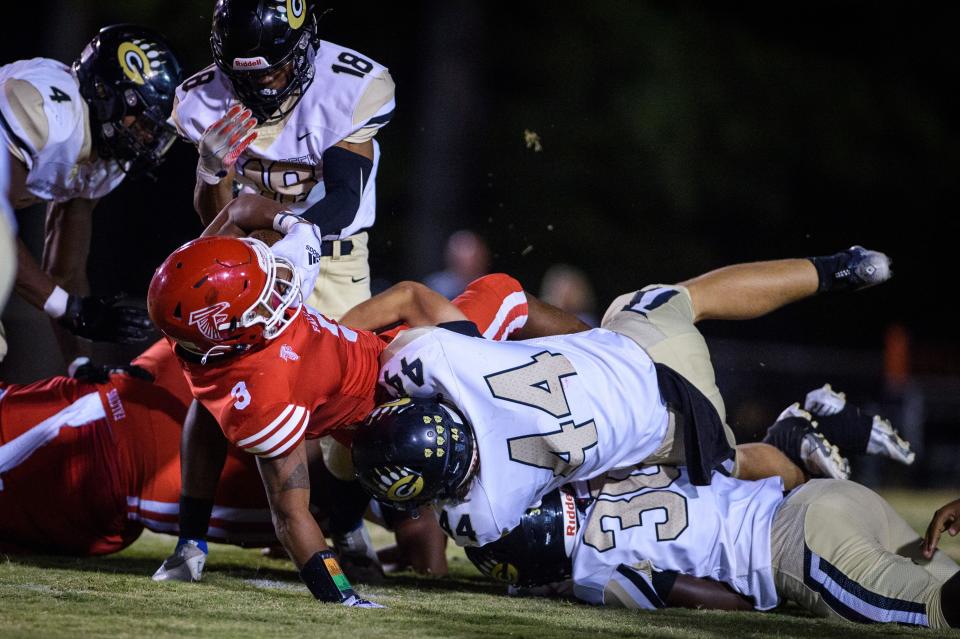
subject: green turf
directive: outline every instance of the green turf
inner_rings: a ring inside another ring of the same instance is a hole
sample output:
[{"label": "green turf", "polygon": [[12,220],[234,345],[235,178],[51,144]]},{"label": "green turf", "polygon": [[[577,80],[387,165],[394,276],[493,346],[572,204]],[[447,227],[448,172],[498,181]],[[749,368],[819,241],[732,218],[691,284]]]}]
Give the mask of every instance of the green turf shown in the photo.
[{"label": "green turf", "polygon": [[[178,637],[193,636],[267,638],[310,636],[332,639],[442,637],[540,637],[552,639],[625,636],[717,638],[762,637],[850,637],[909,635],[931,637],[960,635],[890,626],[857,626],[811,618],[793,606],[770,614],[669,611],[646,613],[599,609],[563,602],[502,597],[500,587],[483,581],[458,549],[450,549],[452,578],[425,581],[405,572],[391,578],[389,587],[358,589],[389,608],[385,610],[357,610],[315,603],[300,583],[289,562],[262,557],[258,551],[214,545],[203,582],[199,584],[154,584],[148,577],[172,547],[172,538],[146,532],[138,542],[118,555],[93,559],[46,557],[3,557],[0,566],[0,637]],[[930,513],[952,496],[942,493],[898,491],[885,494],[910,523],[922,531]],[[960,540],[949,539],[945,548],[960,560]]]}]

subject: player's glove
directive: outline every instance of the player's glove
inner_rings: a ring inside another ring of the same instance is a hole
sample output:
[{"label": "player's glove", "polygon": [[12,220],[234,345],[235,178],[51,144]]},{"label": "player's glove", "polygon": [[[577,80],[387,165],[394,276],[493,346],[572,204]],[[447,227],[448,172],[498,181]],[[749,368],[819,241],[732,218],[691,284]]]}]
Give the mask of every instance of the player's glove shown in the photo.
[{"label": "player's glove", "polygon": [[66,310],[58,319],[58,323],[75,335],[95,341],[119,342],[125,344],[143,342],[151,336],[152,324],[146,309],[119,303],[123,298],[122,293],[117,295],[100,297],[70,295],[67,303]]},{"label": "player's glove", "polygon": [[314,289],[314,284],[320,272],[321,260],[321,237],[320,230],[317,226],[290,213],[282,212],[275,217],[274,228],[284,234],[283,238],[272,245],[271,250],[274,254],[286,258],[293,264],[300,274],[302,299],[307,300]]},{"label": "player's glove", "polygon": [[76,358],[68,367],[68,375],[73,378],[87,383],[106,383],[112,374],[124,374],[149,382],[155,381],[154,376],[147,370],[139,366],[131,364],[115,366],[94,363],[87,357],[80,356]]},{"label": "player's glove", "polygon": [[228,173],[240,155],[258,137],[256,132],[246,135],[257,123],[250,110],[236,104],[229,109],[225,116],[206,129],[201,138],[198,149],[199,153],[198,175],[206,183],[212,185],[218,184]]}]

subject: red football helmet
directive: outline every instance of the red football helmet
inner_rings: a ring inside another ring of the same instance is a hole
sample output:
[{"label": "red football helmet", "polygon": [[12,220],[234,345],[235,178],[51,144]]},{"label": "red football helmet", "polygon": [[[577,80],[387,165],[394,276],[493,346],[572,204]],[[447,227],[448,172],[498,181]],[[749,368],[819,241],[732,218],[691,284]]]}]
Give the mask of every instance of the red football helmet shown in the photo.
[{"label": "red football helmet", "polygon": [[300,276],[287,259],[274,255],[264,242],[250,238],[204,237],[192,241],[175,250],[155,272],[148,291],[148,308],[151,319],[163,333],[191,352],[208,355],[246,349],[279,336],[301,311]]}]

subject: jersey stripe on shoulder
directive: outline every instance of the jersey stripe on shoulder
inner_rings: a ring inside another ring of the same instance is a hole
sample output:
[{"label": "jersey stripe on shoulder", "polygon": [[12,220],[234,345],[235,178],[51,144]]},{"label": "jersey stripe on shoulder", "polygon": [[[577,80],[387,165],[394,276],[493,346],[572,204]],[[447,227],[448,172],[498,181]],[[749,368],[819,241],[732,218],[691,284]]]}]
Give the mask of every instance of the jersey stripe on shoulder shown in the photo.
[{"label": "jersey stripe on shoulder", "polygon": [[274,450],[279,446],[289,443],[288,438],[298,430],[303,430],[304,417],[307,412],[306,407],[289,404],[270,424],[253,435],[237,442],[237,446],[248,452],[259,455],[273,454],[267,456],[273,456],[280,453]]}]

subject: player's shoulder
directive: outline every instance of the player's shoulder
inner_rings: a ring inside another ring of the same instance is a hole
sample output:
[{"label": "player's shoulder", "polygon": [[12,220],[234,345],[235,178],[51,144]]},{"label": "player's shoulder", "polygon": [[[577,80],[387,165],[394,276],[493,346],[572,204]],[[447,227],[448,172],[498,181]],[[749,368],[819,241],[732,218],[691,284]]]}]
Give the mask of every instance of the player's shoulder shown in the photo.
[{"label": "player's shoulder", "polygon": [[71,69],[61,62],[44,58],[34,58],[13,63],[0,68],[0,82],[2,86],[0,93],[0,111],[4,118],[8,134],[12,133],[17,139],[13,141],[32,156],[48,146],[63,142],[84,131],[87,111],[86,104],[80,94],[79,85]]},{"label": "player's shoulder", "polygon": [[368,129],[358,142],[371,138],[376,130],[390,121],[395,107],[395,84],[387,68],[361,52],[331,42],[321,41],[314,60],[314,81],[307,93],[308,100],[320,100],[328,107],[333,107],[341,112],[346,131],[355,135],[358,129]]},{"label": "player's shoulder", "polygon": [[221,117],[236,100],[232,87],[228,78],[215,64],[211,64],[188,78],[177,87],[173,111],[173,120],[181,135],[195,142],[198,141],[204,130]]}]

